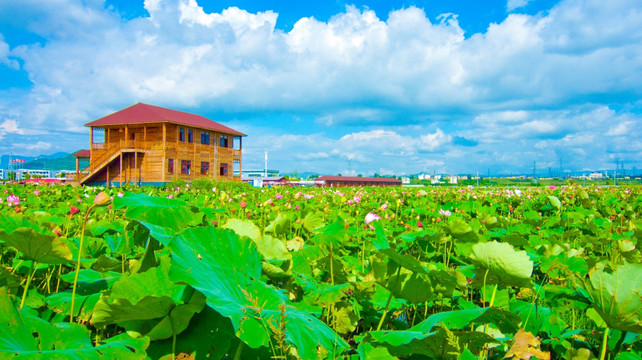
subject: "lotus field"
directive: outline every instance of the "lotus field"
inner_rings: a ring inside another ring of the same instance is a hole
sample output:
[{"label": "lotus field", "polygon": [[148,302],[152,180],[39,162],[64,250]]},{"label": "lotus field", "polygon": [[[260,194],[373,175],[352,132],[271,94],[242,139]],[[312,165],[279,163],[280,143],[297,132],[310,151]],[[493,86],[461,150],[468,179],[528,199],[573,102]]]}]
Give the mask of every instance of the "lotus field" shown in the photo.
[{"label": "lotus field", "polygon": [[13,185],[0,185],[0,359],[399,359],[642,359],[642,255],[642,194],[639,188],[570,186],[529,188],[287,188],[255,189],[238,184],[198,181],[189,186],[111,188]]}]

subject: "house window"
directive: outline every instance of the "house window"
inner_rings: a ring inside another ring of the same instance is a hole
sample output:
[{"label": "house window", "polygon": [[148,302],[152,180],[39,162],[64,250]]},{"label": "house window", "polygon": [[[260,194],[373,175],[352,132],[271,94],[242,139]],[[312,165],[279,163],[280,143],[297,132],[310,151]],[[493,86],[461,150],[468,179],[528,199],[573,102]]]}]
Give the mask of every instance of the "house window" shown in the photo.
[{"label": "house window", "polygon": [[226,135],[220,135],[220,147],[228,148],[228,136]]},{"label": "house window", "polygon": [[173,174],[174,172],[174,159],[168,159],[168,172],[169,174]]},{"label": "house window", "polygon": [[242,141],[240,140],[243,139],[239,136],[235,136],[234,138],[233,136],[233,149],[236,150],[241,150],[241,145]]},{"label": "house window", "polygon": [[191,161],[189,160],[181,160],[181,174],[191,174]]},{"label": "house window", "polygon": [[201,175],[208,175],[209,173],[209,162],[201,162]]},{"label": "house window", "polygon": [[201,134],[201,144],[206,145],[210,145],[210,133],[205,131],[202,131]]},{"label": "house window", "polygon": [[188,129],[188,142],[191,143],[193,142],[193,131],[192,129]]},{"label": "house window", "polygon": [[221,163],[220,166],[220,176],[227,176],[228,174],[228,164],[226,163]]},{"label": "house window", "polygon": [[185,129],[183,127],[179,127],[179,141],[184,142],[185,142]]}]

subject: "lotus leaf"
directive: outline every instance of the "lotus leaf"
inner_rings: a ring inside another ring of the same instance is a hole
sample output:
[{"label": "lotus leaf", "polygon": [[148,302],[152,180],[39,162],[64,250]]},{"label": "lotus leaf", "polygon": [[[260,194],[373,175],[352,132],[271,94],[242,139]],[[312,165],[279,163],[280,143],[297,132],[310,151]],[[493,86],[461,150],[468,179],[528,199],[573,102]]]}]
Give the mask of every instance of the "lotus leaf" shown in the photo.
[{"label": "lotus leaf", "polygon": [[592,302],[595,309],[601,316],[610,328],[623,331],[642,332],[642,264],[626,264],[618,266],[614,272],[610,274],[603,270],[597,270],[590,274],[588,281],[585,282],[585,288]]},{"label": "lotus leaf", "polygon": [[231,320],[238,337],[252,347],[267,346],[272,331],[270,325],[276,328],[285,327],[285,341],[297,348],[299,356],[304,359],[314,359],[320,346],[330,352],[334,351],[341,352],[348,346],[341,337],[316,318],[305,311],[299,310],[290,303],[283,293],[259,280],[261,273],[261,259],[255,244],[248,238],[238,236],[235,232],[210,227],[184,230],[170,244],[172,255],[171,280],[188,283],[206,295],[208,305]]},{"label": "lotus leaf", "polygon": [[478,265],[479,269],[477,273],[480,283],[487,274],[486,284],[496,283],[507,286],[523,286],[531,284],[530,278],[533,271],[533,263],[525,251],[516,251],[508,244],[494,241],[487,243],[480,243],[473,245],[472,249],[471,260]]},{"label": "lotus leaf", "polygon": [[2,335],[0,339],[0,358],[37,360],[56,359],[106,359],[141,360],[146,358],[145,350],[150,342],[148,338],[134,339],[125,334],[113,337],[102,344],[94,347],[90,338],[90,332],[82,325],[65,323],[51,324],[31,314],[31,310],[25,309],[18,311],[8,295],[0,293],[0,331]]},{"label": "lotus leaf", "polygon": [[37,232],[31,228],[27,228],[21,227],[12,232],[8,233],[4,230],[0,228],[0,241],[7,245],[11,246],[18,250],[21,254],[23,259],[45,264],[62,264],[67,263],[72,260],[72,254],[70,249],[64,242],[54,235],[47,235]]}]

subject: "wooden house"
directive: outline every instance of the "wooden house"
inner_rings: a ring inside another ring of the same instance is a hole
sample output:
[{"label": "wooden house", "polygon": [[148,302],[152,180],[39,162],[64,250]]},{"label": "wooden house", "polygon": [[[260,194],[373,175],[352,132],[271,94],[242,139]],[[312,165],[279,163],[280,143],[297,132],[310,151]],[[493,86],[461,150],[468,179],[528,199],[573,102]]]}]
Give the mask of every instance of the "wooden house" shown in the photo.
[{"label": "wooden house", "polygon": [[86,124],[90,129],[90,152],[78,152],[78,157],[89,155],[90,165],[81,172],[77,165],[76,181],[80,184],[103,185],[131,183],[139,185],[159,185],[177,179],[189,181],[205,177],[217,180],[241,181],[241,152],[242,138],[245,134],[208,119],[202,116],[146,104],[139,103]]}]

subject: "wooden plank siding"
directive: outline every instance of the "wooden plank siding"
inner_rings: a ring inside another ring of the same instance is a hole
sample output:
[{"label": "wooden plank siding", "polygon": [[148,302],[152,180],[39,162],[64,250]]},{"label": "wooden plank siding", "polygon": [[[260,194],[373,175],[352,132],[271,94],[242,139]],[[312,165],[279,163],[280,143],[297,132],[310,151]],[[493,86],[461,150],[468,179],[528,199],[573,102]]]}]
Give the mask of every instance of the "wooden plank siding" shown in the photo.
[{"label": "wooden plank siding", "polygon": [[[160,183],[180,179],[190,182],[203,177],[220,180],[240,181],[240,176],[233,176],[235,170],[240,174],[240,168],[234,169],[234,160],[241,161],[241,149],[234,150],[234,135],[228,134],[228,147],[220,147],[221,133],[171,123],[137,124],[103,126],[105,133],[105,142],[93,142],[94,127],[90,127],[92,135],[90,163],[90,174],[98,164],[114,157],[108,165],[104,165],[83,182],[105,182],[109,184],[132,183]],[[201,134],[205,131],[209,132],[210,144],[201,144]],[[190,172],[184,174],[182,170],[182,161],[190,161]],[[209,170],[207,174],[201,172],[202,162],[209,162]],[[222,164],[227,164],[227,176],[220,176]],[[170,158],[173,162],[173,173],[168,172]],[[180,141],[180,128],[184,128],[184,140]],[[189,137],[190,130],[192,135],[191,143]],[[117,152],[121,156],[114,156]]]}]

